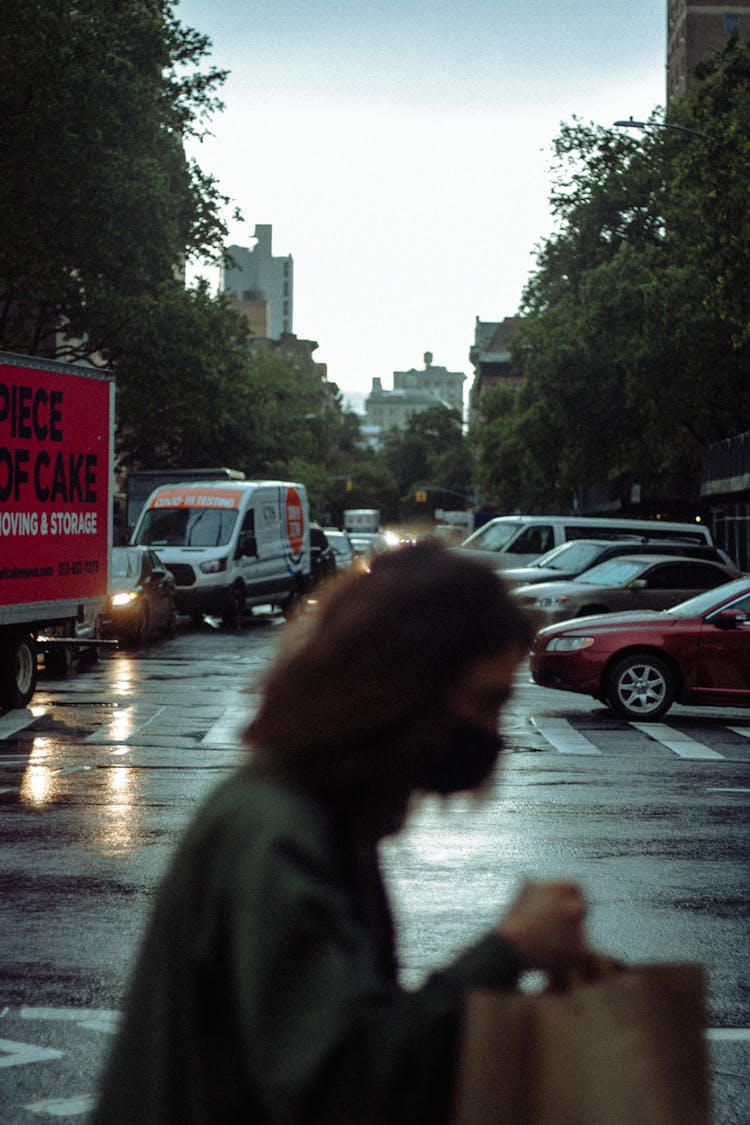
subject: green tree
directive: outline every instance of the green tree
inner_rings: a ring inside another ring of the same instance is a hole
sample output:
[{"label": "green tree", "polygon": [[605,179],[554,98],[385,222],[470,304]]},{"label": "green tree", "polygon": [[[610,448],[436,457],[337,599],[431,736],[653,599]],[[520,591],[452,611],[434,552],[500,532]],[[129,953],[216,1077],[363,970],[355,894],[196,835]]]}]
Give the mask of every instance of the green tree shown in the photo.
[{"label": "green tree", "polygon": [[110,337],[112,351],[117,357],[117,445],[122,463],[155,468],[226,466],[244,469],[253,452],[264,442],[263,419],[259,406],[267,395],[254,377],[242,342],[246,329],[245,319],[228,308],[224,300],[211,297],[204,283],[187,291],[169,282],[155,294],[131,301],[134,323],[131,332],[127,323],[122,323],[123,344],[117,334]]},{"label": "green tree", "polygon": [[[462,508],[470,495],[473,466],[472,457],[462,430],[460,413],[441,405],[437,405],[412,415],[404,430],[393,429],[385,434],[380,457],[389,467],[395,478],[399,496],[399,518],[430,513],[437,507]],[[416,491],[428,490],[428,502],[426,506],[417,502]]]},{"label": "green tree", "polygon": [[541,246],[536,269],[525,290],[522,310],[526,318],[513,357],[527,379],[515,396],[491,399],[489,414],[475,430],[483,486],[515,508],[514,499],[525,497],[525,505],[569,507],[577,500],[584,505],[590,488],[611,481],[639,481],[646,497],[695,498],[701,454],[706,443],[750,427],[750,285],[748,249],[750,206],[745,186],[750,175],[750,47],[733,45],[729,53],[703,67],[687,98],[675,107],[669,123],[688,125],[702,137],[655,126],[638,135],[574,124],[564,126],[556,143],[557,164],[551,202],[557,221],[555,233]]},{"label": "green tree", "polygon": [[[3,107],[0,162],[0,348],[76,359],[101,352],[109,357],[111,341],[134,317],[134,310],[145,295],[161,293],[190,256],[220,258],[226,231],[221,215],[225,201],[213,178],[184,156],[183,137],[202,130],[205,117],[219,106],[214,94],[225,75],[216,69],[196,69],[210,46],[206,37],[179,24],[169,0],[5,0],[0,25],[0,97]],[[56,334],[65,325],[65,339]]]}]

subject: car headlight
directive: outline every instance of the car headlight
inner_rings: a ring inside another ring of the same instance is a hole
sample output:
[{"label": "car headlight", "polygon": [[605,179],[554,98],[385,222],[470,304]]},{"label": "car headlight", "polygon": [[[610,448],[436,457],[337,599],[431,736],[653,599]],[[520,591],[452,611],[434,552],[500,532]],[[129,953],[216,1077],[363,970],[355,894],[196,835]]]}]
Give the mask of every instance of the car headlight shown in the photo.
[{"label": "car headlight", "polygon": [[222,572],[226,570],[227,564],[227,559],[225,558],[215,559],[199,563],[199,568],[201,572],[206,574]]},{"label": "car headlight", "polygon": [[140,595],[136,592],[119,592],[111,596],[111,605],[114,607],[123,607],[131,604],[137,600]]},{"label": "car headlight", "polygon": [[591,646],[595,643],[595,638],[590,636],[561,636],[552,638],[546,647],[548,652],[578,652]]},{"label": "car headlight", "polygon": [[537,596],[532,604],[536,608],[547,608],[566,604],[569,600],[569,598],[565,596]]}]

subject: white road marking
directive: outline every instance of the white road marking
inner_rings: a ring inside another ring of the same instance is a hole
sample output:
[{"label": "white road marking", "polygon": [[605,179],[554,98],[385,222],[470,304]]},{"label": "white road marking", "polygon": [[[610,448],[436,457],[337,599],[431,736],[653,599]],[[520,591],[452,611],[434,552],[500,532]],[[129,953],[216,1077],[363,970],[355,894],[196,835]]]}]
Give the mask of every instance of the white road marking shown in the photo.
[{"label": "white road marking", "polygon": [[631,726],[641,731],[654,740],[660,743],[680,757],[687,759],[712,759],[725,760],[723,755],[667,724],[632,722]]},{"label": "white road marking", "polygon": [[95,1103],[95,1096],[88,1094],[65,1098],[52,1098],[26,1105],[22,1107],[33,1114],[55,1117],[67,1117],[88,1114],[93,1110]]},{"label": "white road marking", "polygon": [[728,726],[727,729],[742,736],[750,739],[750,726]]},{"label": "white road marking", "polygon": [[0,1039],[0,1052],[4,1052],[0,1057],[0,1068],[4,1068],[63,1057],[65,1052],[56,1049],[46,1048],[23,1042]]},{"label": "white road marking", "polygon": [[116,1029],[121,1015],[116,1010],[39,1007],[20,1007],[18,1014],[24,1020],[45,1020],[75,1022],[80,1026],[89,1029],[113,1034]]},{"label": "white road marking", "polygon": [[750,1028],[712,1028],[706,1030],[706,1038],[712,1041],[729,1041],[750,1042]]},{"label": "white road marking", "polygon": [[110,722],[99,727],[83,740],[87,744],[97,744],[120,743],[126,742],[145,728],[165,710],[165,706],[159,706],[149,715],[140,722],[131,724],[130,718],[131,708],[123,708],[118,711]]},{"label": "white road marking", "polygon": [[592,755],[600,755],[601,751],[588,739],[573,727],[567,719],[553,717],[540,719],[532,715],[532,723],[536,728],[559,752],[564,753]]},{"label": "white road marking", "polygon": [[38,717],[27,709],[14,709],[0,716],[0,739],[8,738],[19,731],[29,726]]},{"label": "white road marking", "polygon": [[229,711],[212,725],[200,741],[201,745],[235,748],[240,748],[242,744],[241,731],[248,721],[246,716],[240,721],[235,712]]},{"label": "white road marking", "polygon": [[709,792],[732,793],[750,793],[750,788],[744,787],[708,787],[706,791]]}]

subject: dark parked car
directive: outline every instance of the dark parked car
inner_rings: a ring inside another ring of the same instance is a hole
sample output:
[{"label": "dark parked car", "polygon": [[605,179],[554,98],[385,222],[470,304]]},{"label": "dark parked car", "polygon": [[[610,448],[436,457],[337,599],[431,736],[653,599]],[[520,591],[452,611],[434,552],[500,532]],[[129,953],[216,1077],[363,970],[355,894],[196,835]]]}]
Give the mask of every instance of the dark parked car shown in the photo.
[{"label": "dark parked car", "polygon": [[670,608],[699,591],[713,588],[736,576],[736,567],[687,557],[654,554],[623,555],[601,562],[570,581],[546,582],[513,588],[513,595],[534,612],[540,622],[545,625],[580,616],[630,610]]},{"label": "dark parked car", "polygon": [[171,573],[163,564],[154,550],[145,546],[113,547],[110,580],[110,589],[106,609],[100,617],[101,635],[128,641],[137,645],[144,644],[158,632],[169,634],[175,630],[177,616],[175,579]]},{"label": "dark parked car", "polygon": [[534,681],[545,687],[590,695],[627,719],[652,720],[664,714],[673,703],[703,706],[750,707],[750,579],[743,576],[660,612],[635,612],[587,618],[549,626],[538,633],[529,664]]},{"label": "dark parked car", "polygon": [[734,570],[729,576],[739,576],[740,572],[725,552],[706,543],[695,543],[684,540],[656,540],[645,537],[624,537],[615,539],[594,538],[569,540],[555,547],[527,566],[498,571],[506,582],[512,586],[535,584],[539,582],[567,580],[574,578],[599,563],[618,555],[647,553],[677,555],[722,563]]},{"label": "dark parked car", "polygon": [[325,533],[319,524],[311,521],[310,528],[311,568],[310,585],[312,590],[324,579],[336,573],[337,565],[336,553],[331,546]]}]

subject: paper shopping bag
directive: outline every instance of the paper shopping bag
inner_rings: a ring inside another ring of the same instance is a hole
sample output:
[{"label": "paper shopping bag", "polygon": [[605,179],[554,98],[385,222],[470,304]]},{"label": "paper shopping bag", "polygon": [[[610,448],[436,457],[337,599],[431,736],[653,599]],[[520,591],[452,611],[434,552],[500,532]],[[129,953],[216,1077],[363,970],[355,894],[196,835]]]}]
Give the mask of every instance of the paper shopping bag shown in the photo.
[{"label": "paper shopping bag", "polygon": [[596,981],[573,985],[565,991],[533,994],[482,991],[471,994],[467,1002],[458,1069],[454,1125],[710,1125],[704,972],[698,964],[654,965],[624,969]]}]

